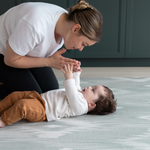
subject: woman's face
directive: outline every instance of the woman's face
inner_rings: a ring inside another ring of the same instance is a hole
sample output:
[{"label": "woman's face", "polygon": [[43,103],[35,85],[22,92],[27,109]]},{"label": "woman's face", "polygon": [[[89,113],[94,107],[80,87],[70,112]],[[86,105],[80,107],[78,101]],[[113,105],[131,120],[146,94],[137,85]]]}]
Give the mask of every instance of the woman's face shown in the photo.
[{"label": "woman's face", "polygon": [[79,49],[77,50],[82,51],[85,46],[90,46],[95,44],[96,42],[97,41],[93,41],[86,37],[87,36],[79,35],[78,30],[70,30],[66,37],[64,39],[64,44],[67,50],[68,49],[72,49],[70,50]]}]

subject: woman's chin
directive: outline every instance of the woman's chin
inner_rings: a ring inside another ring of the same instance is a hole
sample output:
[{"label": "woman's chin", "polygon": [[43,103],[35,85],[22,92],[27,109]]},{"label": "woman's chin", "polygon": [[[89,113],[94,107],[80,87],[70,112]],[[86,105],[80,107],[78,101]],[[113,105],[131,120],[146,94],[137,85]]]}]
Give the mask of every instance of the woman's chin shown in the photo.
[{"label": "woman's chin", "polygon": [[75,50],[75,48],[74,47],[70,47],[66,45],[64,45],[67,50]]},{"label": "woman's chin", "polygon": [[73,48],[65,48],[68,50],[76,50]]}]

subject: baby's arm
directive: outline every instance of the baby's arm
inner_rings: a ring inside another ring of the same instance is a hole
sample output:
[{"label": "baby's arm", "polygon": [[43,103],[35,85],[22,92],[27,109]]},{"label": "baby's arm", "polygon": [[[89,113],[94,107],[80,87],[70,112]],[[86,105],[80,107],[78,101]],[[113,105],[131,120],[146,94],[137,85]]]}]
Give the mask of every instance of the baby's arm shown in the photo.
[{"label": "baby's arm", "polygon": [[65,67],[61,68],[61,71],[64,73],[65,79],[66,80],[74,78],[76,87],[78,90],[81,90],[80,83],[80,77],[81,71],[82,71],[80,67],[81,63],[79,61],[78,65],[78,68],[74,68],[73,65],[69,65],[69,64],[63,66]]},{"label": "baby's arm", "polygon": [[73,65],[67,64],[68,65],[64,65],[63,69],[62,67],[61,70],[64,74],[65,78],[65,80],[72,79],[73,77]]},{"label": "baby's arm", "polygon": [[[74,79],[73,78],[73,65],[69,66],[71,65],[68,64],[66,65],[62,68],[61,69],[64,74],[66,80],[65,80],[63,84],[65,88],[67,99],[68,97],[68,102],[70,106],[70,108],[71,108],[74,115],[80,115],[85,113],[86,111],[86,107],[87,103],[86,100],[84,100],[81,94],[77,89],[77,87]],[[77,74],[80,74],[80,72],[74,72]],[[78,76],[80,75],[76,75]],[[80,77],[76,77],[78,78]]]},{"label": "baby's arm", "polygon": [[77,68],[73,68],[74,76],[75,83],[78,90],[81,90],[80,81],[80,75],[82,71],[80,67],[81,66],[81,62],[79,60],[77,64],[78,64],[78,67]]}]

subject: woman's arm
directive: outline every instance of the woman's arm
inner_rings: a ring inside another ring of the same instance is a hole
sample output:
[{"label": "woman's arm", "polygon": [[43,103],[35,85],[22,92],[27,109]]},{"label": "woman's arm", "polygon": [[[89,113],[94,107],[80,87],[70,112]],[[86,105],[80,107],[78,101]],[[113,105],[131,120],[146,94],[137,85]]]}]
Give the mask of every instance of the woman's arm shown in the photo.
[{"label": "woman's arm", "polygon": [[45,67],[51,67],[57,69],[61,69],[64,64],[69,63],[75,65],[77,61],[72,59],[66,58],[60,55],[62,54],[67,50],[63,49],[62,49],[56,52],[51,56],[47,58],[30,57],[26,56],[21,56],[15,53],[12,49],[9,44],[8,44],[5,51],[4,57],[4,61],[6,65],[16,68],[28,68]]}]

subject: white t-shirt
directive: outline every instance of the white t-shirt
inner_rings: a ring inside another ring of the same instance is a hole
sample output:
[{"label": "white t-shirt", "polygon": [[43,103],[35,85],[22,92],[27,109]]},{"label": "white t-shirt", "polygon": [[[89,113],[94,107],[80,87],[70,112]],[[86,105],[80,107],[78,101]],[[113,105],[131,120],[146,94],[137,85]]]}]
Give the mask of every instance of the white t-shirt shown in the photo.
[{"label": "white t-shirt", "polygon": [[46,114],[48,122],[49,121],[55,120],[67,117],[72,117],[74,116],[86,114],[88,111],[88,105],[86,100],[81,92],[78,91],[81,91],[80,82],[80,72],[76,72],[78,73],[74,73],[74,79],[69,79],[64,81],[63,86],[66,88],[64,89],[59,89],[46,92],[42,94],[41,95],[41,96],[45,102],[46,110]]},{"label": "white t-shirt", "polygon": [[8,41],[10,45],[14,52],[22,56],[27,55],[27,56],[36,57],[48,57],[54,53],[60,48],[61,48],[64,43],[63,37],[59,43],[56,42],[54,33],[56,24],[60,16],[64,13],[68,13],[66,10],[58,6],[51,4],[39,2],[29,2],[27,3],[23,3],[8,10],[7,12],[0,16],[0,54],[4,54],[4,52],[6,48]]}]

